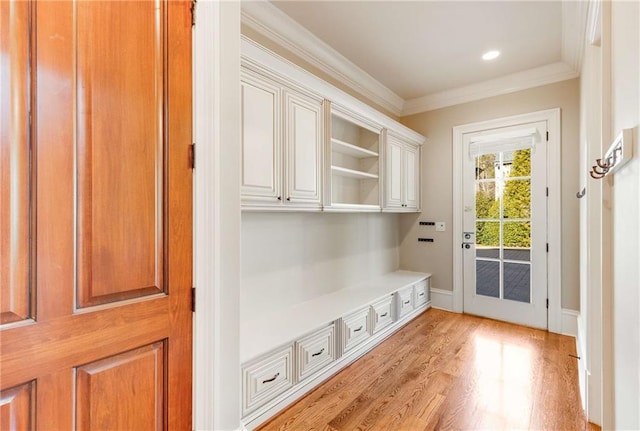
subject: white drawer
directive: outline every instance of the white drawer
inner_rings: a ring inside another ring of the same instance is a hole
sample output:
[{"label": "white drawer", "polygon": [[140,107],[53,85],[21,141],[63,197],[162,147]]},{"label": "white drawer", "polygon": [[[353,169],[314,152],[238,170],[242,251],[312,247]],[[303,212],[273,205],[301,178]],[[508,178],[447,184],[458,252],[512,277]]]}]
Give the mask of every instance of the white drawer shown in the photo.
[{"label": "white drawer", "polygon": [[292,363],[293,365],[293,346],[291,345],[280,350],[272,352],[267,356],[257,361],[253,361],[243,367],[243,415],[247,414],[269,401],[293,386]]},{"label": "white drawer", "polygon": [[336,343],[335,338],[335,326],[333,323],[329,326],[321,329],[297,341],[295,345],[297,365],[297,376],[298,382],[313,374],[332,362],[336,359],[335,350]]},{"label": "white drawer", "polygon": [[427,303],[428,302],[429,294],[428,296],[429,290],[428,279],[426,279],[414,285],[414,292],[415,296],[414,299],[414,303],[416,308]]},{"label": "white drawer", "polygon": [[403,289],[396,292],[398,307],[397,306],[398,314],[398,318],[403,317],[409,313],[414,309],[413,302],[413,285]]},{"label": "white drawer", "polygon": [[389,295],[389,296],[377,301],[371,305],[371,323],[372,331],[374,334],[394,323],[393,296]]},{"label": "white drawer", "polygon": [[369,308],[367,307],[342,318],[341,321],[341,337],[343,352],[346,352],[366,340],[371,336],[369,317]]}]

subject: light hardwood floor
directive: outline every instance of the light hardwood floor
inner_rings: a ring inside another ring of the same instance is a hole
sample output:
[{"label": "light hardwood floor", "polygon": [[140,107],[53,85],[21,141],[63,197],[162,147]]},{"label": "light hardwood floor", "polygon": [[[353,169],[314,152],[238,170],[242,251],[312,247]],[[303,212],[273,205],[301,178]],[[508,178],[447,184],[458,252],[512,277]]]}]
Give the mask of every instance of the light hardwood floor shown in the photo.
[{"label": "light hardwood floor", "polygon": [[573,338],[483,318],[429,309],[359,360],[331,378],[262,427],[261,431],[274,430],[395,430],[594,430],[600,428],[586,422],[581,407],[578,384],[575,342]]}]

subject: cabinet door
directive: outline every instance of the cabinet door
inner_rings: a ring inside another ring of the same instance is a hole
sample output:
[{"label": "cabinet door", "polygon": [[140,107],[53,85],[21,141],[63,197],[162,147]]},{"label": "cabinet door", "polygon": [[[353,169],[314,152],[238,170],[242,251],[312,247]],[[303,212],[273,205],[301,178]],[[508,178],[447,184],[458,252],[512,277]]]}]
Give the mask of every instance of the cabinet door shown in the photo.
[{"label": "cabinet door", "polygon": [[403,202],[406,209],[418,209],[419,197],[419,148],[410,144],[405,144],[403,151]]},{"label": "cabinet door", "polygon": [[323,130],[323,115],[322,100],[286,89],[285,96],[286,109],[285,118],[286,172],[286,201],[293,203],[311,204],[315,206],[320,206],[321,200],[321,173]]},{"label": "cabinet door", "polygon": [[241,191],[243,202],[251,202],[263,204],[279,204],[282,198],[281,187],[281,159],[280,126],[281,94],[280,87],[275,83],[255,74],[246,72],[242,74],[241,85],[242,153]]},{"label": "cabinet door", "polygon": [[403,183],[402,179],[403,151],[403,144],[399,141],[389,136],[386,141],[385,162],[385,208],[399,208],[403,207]]}]

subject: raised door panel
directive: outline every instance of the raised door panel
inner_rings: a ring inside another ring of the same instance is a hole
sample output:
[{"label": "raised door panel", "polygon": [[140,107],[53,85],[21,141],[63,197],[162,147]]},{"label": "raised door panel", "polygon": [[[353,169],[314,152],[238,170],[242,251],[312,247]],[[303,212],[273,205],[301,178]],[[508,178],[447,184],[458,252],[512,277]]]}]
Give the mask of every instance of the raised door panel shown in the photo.
[{"label": "raised door panel", "polygon": [[7,431],[22,431],[35,430],[35,395],[34,391],[35,387],[34,382],[30,382],[16,387],[7,389],[0,392],[0,430]]},{"label": "raised door panel", "polygon": [[273,82],[256,74],[245,72],[242,76],[241,85],[242,155],[241,178],[241,193],[244,201],[252,201],[264,204],[280,204],[282,200],[281,183],[281,133],[280,129],[281,109],[281,91],[280,86]]},{"label": "raised door panel", "polygon": [[403,176],[404,204],[406,208],[417,210],[419,207],[419,177],[418,173],[419,157],[419,148],[410,144],[406,144],[404,147],[403,156]]},{"label": "raised door panel", "polygon": [[323,133],[323,108],[321,99],[310,97],[288,89],[285,95],[286,103],[285,130],[287,178],[287,194],[286,198],[287,202],[310,204],[320,206],[321,200],[321,176]]},{"label": "raised door panel", "polygon": [[31,130],[29,116],[31,111],[32,79],[31,57],[30,52],[31,34],[30,30],[31,6],[27,1],[0,1],[0,26],[2,30],[0,38],[0,217],[0,324],[22,321],[31,317],[31,302],[29,262],[30,258],[30,192],[31,188],[30,165]]},{"label": "raised door panel", "polygon": [[403,204],[403,196],[402,171],[403,159],[402,155],[403,151],[403,144],[391,137],[388,137],[385,146],[386,150],[385,155],[385,208],[402,208]]},{"label": "raised door panel", "polygon": [[[164,291],[164,212],[163,191],[165,176],[164,99],[164,47],[163,7],[158,10],[153,2],[127,2],[124,8],[112,2],[81,2],[77,2],[77,70],[76,91],[78,103],[76,113],[77,158],[78,270],[78,306],[83,307]],[[100,22],[110,22],[109,26],[95,25]]]},{"label": "raised door panel", "polygon": [[[77,368],[76,395],[76,422],[78,430],[159,430],[167,429],[165,410],[165,394],[168,382],[166,378],[164,342],[159,342],[138,349],[91,363]],[[112,409],[116,405],[120,405],[119,409]]]}]

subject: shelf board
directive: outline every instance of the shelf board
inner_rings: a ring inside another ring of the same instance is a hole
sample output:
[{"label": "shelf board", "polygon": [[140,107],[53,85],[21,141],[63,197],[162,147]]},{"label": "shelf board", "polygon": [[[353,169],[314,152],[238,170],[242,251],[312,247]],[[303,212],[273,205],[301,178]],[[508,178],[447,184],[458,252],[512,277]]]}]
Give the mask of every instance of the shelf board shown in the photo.
[{"label": "shelf board", "polygon": [[332,145],[332,151],[347,155],[356,158],[361,158],[378,157],[379,155],[378,153],[334,138],[331,139]]},{"label": "shelf board", "polygon": [[350,169],[332,165],[331,168],[333,174],[345,177],[360,179],[377,179],[379,178],[377,174],[373,174],[356,170]]}]

